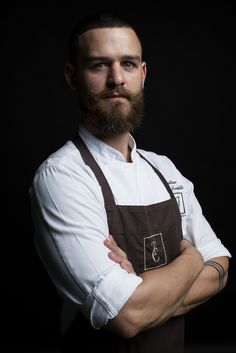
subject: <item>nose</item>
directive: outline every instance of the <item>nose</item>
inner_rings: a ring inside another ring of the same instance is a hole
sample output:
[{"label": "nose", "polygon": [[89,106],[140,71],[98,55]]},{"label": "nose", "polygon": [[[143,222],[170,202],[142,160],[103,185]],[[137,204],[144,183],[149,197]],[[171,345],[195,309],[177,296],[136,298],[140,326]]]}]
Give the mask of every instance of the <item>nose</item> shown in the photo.
[{"label": "nose", "polygon": [[116,63],[111,66],[109,71],[108,74],[107,83],[108,87],[110,87],[123,86],[125,82],[124,73],[123,69],[122,68],[119,63]]}]

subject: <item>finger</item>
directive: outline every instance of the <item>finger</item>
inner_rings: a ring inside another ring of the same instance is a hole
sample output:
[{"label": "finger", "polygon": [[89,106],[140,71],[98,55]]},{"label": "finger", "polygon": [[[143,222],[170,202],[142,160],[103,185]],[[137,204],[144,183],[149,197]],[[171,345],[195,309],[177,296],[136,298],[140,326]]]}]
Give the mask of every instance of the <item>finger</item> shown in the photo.
[{"label": "finger", "polygon": [[113,246],[113,251],[117,252],[118,254],[126,259],[127,259],[127,254],[119,247],[111,234],[107,237],[110,239],[111,243]]},{"label": "finger", "polygon": [[103,243],[104,243],[104,244],[108,249],[113,250],[114,245],[113,245],[111,241],[107,238],[108,239],[105,239]]},{"label": "finger", "polygon": [[134,269],[131,263],[127,260],[123,260],[120,262],[120,266],[124,269],[129,273],[135,273]]},{"label": "finger", "polygon": [[132,268],[132,264],[130,262],[119,255],[113,252],[109,252],[108,255],[108,257],[114,261],[115,262],[120,264],[122,263],[127,267]]},{"label": "finger", "polygon": [[104,245],[113,252],[118,254],[119,253],[119,249],[116,243],[114,243],[109,239],[108,238],[104,240]]},{"label": "finger", "polygon": [[123,260],[124,259],[115,253],[111,251],[111,252],[108,253],[108,257],[115,262],[120,264]]},{"label": "finger", "polygon": [[112,235],[109,235],[108,238],[109,239],[111,244],[114,248],[114,250],[117,246],[118,248],[118,246]]},{"label": "finger", "polygon": [[104,240],[104,245],[119,256],[125,259],[127,259],[127,255],[126,254],[117,244],[114,239],[110,237],[110,234],[108,238]]},{"label": "finger", "polygon": [[117,263],[125,270],[129,273],[135,273],[134,269],[130,261],[129,261],[125,259],[123,259],[115,254],[116,253],[110,252],[109,251],[108,255],[111,260]]}]

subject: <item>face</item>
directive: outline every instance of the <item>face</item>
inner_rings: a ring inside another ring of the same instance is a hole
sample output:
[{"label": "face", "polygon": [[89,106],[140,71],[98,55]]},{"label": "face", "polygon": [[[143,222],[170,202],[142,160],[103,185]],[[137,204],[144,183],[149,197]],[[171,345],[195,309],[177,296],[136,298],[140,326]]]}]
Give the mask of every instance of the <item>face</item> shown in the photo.
[{"label": "face", "polygon": [[142,60],[141,54],[142,54],[140,43],[134,31],[129,28],[121,27],[123,28],[102,28],[89,30],[79,36],[79,51],[78,64],[74,73],[76,77],[76,88],[78,95],[79,103],[82,114],[82,122],[91,130],[98,135],[106,136],[119,133],[130,132],[139,126],[142,120],[143,112],[143,90],[146,73],[146,65]]}]

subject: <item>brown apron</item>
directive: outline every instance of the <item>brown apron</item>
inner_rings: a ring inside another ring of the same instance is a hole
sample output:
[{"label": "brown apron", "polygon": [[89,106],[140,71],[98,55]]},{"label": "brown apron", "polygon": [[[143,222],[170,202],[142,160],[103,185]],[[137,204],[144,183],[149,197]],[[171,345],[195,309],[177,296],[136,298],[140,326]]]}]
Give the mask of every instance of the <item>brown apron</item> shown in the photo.
[{"label": "brown apron", "polygon": [[[180,241],[182,238],[181,217],[175,197],[168,183],[159,171],[147,160],[140,154],[140,155],[153,169],[162,181],[170,195],[170,199],[159,203],[146,206],[138,206],[116,205],[109,185],[102,171],[81,138],[77,136],[73,141],[75,145],[79,150],[85,163],[92,169],[101,187],[103,194],[107,216],[110,234],[112,234],[118,245],[125,251],[137,274],[166,265],[179,255]],[[140,333],[132,339],[124,339],[113,334],[104,329],[93,329],[88,319],[85,318],[79,313],[71,326],[62,338],[62,352],[67,353],[79,353],[77,352],[89,353],[97,351],[105,353],[183,353],[184,349],[184,320],[183,316],[172,318],[162,325]],[[150,293],[150,295],[158,295],[158,293]]]}]

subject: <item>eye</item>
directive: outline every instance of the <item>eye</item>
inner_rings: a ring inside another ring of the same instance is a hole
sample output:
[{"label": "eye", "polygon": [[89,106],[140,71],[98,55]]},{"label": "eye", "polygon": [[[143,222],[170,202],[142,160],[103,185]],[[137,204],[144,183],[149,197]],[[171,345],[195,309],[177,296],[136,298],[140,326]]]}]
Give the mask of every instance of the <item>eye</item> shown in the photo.
[{"label": "eye", "polygon": [[93,64],[91,68],[93,69],[91,70],[97,71],[101,71],[107,68],[108,67],[108,63],[103,62],[99,62],[94,64]]},{"label": "eye", "polygon": [[131,69],[137,67],[137,66],[134,62],[130,61],[126,61],[122,63],[122,65],[124,68]]}]

